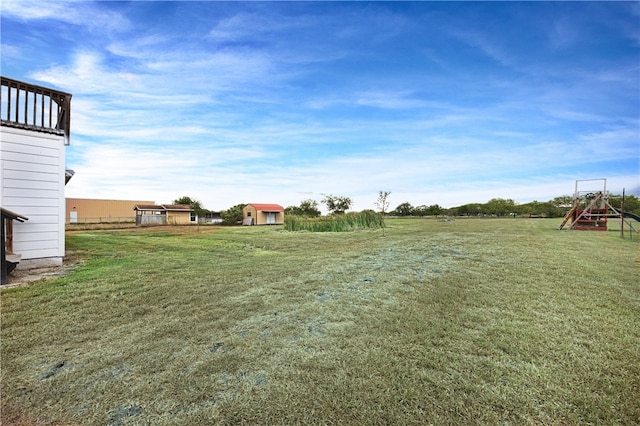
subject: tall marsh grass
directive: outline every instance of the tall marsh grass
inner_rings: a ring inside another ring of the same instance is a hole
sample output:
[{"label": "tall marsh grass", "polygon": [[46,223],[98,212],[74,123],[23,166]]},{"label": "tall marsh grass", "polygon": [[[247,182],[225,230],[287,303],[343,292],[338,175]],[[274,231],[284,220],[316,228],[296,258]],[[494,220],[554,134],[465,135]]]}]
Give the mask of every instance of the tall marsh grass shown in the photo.
[{"label": "tall marsh grass", "polygon": [[365,229],[385,228],[384,218],[381,214],[368,209],[361,212],[341,214],[315,218],[302,216],[290,215],[285,216],[285,220],[284,225],[286,230],[293,231],[326,232],[344,232]]}]

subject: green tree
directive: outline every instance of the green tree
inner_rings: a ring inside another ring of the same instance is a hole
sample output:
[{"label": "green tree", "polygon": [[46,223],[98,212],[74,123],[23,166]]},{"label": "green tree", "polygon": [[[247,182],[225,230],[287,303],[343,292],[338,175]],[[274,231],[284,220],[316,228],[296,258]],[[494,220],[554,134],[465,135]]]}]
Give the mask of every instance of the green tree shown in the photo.
[{"label": "green tree", "polygon": [[291,214],[300,216],[313,217],[318,217],[321,215],[321,211],[318,208],[318,203],[314,200],[309,199],[301,201],[300,206],[290,206],[285,209],[285,214]]},{"label": "green tree", "polygon": [[189,205],[194,211],[197,216],[203,216],[203,214],[208,212],[208,210],[204,209],[201,204],[197,199],[188,196],[184,196],[177,199],[173,200],[173,204]]},{"label": "green tree", "polygon": [[242,211],[246,204],[238,204],[228,209],[221,212],[221,216],[223,220],[223,225],[236,225],[242,222],[243,214],[242,216]]},{"label": "green tree", "polygon": [[552,200],[548,202],[554,206],[554,217],[561,217],[565,216],[568,211],[573,207],[574,203],[573,196],[567,195],[556,197]]},{"label": "green tree", "polygon": [[522,216],[528,217],[533,216],[537,216],[541,214],[541,209],[540,205],[541,203],[536,200],[517,206],[517,212]]},{"label": "green tree", "polygon": [[481,204],[475,203],[470,203],[472,204],[467,204],[457,207],[456,209],[459,215],[464,216],[476,216],[483,213],[483,208]]},{"label": "green tree", "polygon": [[349,197],[344,196],[340,196],[328,195],[324,194],[323,193],[324,197],[321,202],[326,205],[331,214],[343,214],[351,207],[352,201]]},{"label": "green tree", "polygon": [[411,215],[416,216],[423,217],[428,215],[428,207],[425,205],[421,205],[416,207],[415,207],[412,212]]},{"label": "green tree", "polygon": [[380,213],[384,215],[386,213],[389,206],[389,197],[391,193],[390,191],[379,191],[378,196],[378,197],[375,203],[378,208],[380,211]]},{"label": "green tree", "polygon": [[[624,211],[631,212],[636,214],[640,214],[640,198],[633,195],[625,195],[624,202]],[[609,197],[609,201],[612,206],[616,208],[621,208],[622,200],[622,194],[618,195],[612,195]]]},{"label": "green tree", "polygon": [[573,205],[573,197],[569,195],[562,195],[564,196],[555,197],[552,201],[555,206],[561,208],[571,208]]},{"label": "green tree", "polygon": [[414,211],[414,207],[408,202],[405,202],[397,206],[393,212],[395,215],[402,216],[409,216],[413,215]]},{"label": "green tree", "polygon": [[547,217],[563,217],[569,209],[561,205],[557,205],[554,201],[548,201],[541,204],[541,212],[542,216]]},{"label": "green tree", "polygon": [[489,214],[494,214],[498,216],[503,216],[508,215],[515,212],[515,202],[510,199],[494,198],[485,204],[485,212]]},{"label": "green tree", "polygon": [[200,202],[195,199],[188,196],[184,196],[177,199],[173,200],[173,204],[189,205],[192,207],[202,208]]},{"label": "green tree", "polygon": [[444,208],[437,204],[432,204],[434,205],[430,205],[427,209],[429,215],[436,216],[443,214],[445,210]]},{"label": "green tree", "polygon": [[429,205],[430,206],[422,205],[418,206],[413,209],[412,215],[417,216],[436,216],[441,214],[444,212],[444,208],[443,208],[437,204]]}]

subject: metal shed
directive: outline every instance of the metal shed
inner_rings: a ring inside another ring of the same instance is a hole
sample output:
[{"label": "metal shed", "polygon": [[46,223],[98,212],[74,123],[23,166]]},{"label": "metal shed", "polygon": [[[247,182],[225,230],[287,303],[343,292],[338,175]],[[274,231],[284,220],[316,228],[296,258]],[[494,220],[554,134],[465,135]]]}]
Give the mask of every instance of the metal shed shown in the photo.
[{"label": "metal shed", "polygon": [[197,223],[197,217],[193,209],[190,205],[177,205],[163,204],[161,205],[135,205],[133,209],[136,213],[136,225],[156,225],[169,224],[176,225]]}]

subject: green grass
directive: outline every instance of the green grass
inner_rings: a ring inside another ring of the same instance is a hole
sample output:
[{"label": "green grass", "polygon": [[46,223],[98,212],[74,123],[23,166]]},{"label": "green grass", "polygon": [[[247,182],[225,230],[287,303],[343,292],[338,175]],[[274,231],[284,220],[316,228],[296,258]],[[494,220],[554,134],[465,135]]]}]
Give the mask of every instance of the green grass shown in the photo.
[{"label": "green grass", "polygon": [[2,291],[2,396],[5,412],[20,412],[34,424],[61,423],[96,425],[291,424],[553,424],[564,425],[640,423],[640,264],[638,240],[621,239],[616,232],[556,231],[559,220],[469,219],[444,222],[428,220],[388,220],[384,236],[382,229],[343,233],[288,232],[279,227],[208,228],[152,229],[69,232],[67,246],[86,260],[66,277]]}]

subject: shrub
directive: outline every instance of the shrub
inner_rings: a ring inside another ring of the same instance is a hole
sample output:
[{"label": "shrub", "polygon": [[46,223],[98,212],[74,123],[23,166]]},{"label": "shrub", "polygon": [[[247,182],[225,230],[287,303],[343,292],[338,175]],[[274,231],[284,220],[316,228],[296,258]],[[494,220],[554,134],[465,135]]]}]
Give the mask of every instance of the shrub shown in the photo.
[{"label": "shrub", "polygon": [[221,212],[221,216],[223,220],[223,225],[236,225],[242,222],[243,214],[242,210],[246,204],[238,204],[230,208]]}]

